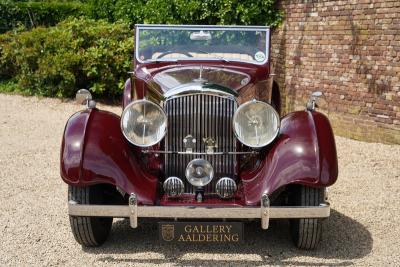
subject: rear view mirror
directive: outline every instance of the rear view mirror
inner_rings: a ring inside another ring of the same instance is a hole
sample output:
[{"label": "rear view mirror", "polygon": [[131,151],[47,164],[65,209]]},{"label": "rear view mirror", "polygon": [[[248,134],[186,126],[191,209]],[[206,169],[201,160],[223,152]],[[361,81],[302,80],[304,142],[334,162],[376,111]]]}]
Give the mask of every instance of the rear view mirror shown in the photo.
[{"label": "rear view mirror", "polygon": [[192,32],[190,35],[190,39],[193,40],[211,40],[212,38],[210,33],[209,32],[205,32],[202,30],[198,31],[200,32]]},{"label": "rear view mirror", "polygon": [[322,96],[322,92],[318,91],[314,92],[312,94],[313,97],[318,97]]},{"label": "rear view mirror", "polygon": [[322,92],[318,91],[316,91],[312,93],[306,105],[306,109],[310,111],[314,111],[317,106],[316,102],[317,98],[322,96],[323,95]]}]

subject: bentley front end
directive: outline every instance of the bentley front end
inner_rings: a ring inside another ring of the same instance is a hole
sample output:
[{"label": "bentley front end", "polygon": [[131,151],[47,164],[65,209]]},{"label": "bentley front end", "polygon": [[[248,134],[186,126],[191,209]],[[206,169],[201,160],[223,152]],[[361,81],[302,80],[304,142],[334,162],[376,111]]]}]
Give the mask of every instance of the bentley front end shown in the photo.
[{"label": "bentley front end", "polygon": [[259,220],[262,229],[268,229],[270,219],[290,219],[293,240],[299,248],[310,249],[317,245],[321,232],[321,220],[330,216],[330,207],[326,197],[326,187],[333,184],[337,177],[337,159],[333,133],[327,118],[315,110],[315,94],[305,110],[291,113],[281,118],[271,101],[271,92],[267,93],[269,99],[260,99],[257,93],[246,99],[247,91],[269,90],[269,27],[255,27],[136,25],[135,71],[125,85],[122,117],[97,109],[88,91],[80,90],[77,95],[78,102],[86,104],[86,109],[73,115],[66,125],[61,152],[61,176],[69,186],[69,212],[72,230],[77,241],[84,246],[98,246],[105,241],[111,228],[112,218],[129,218],[131,227],[136,228],[143,218],[159,218],[160,240],[167,242],[239,242],[244,240],[243,223],[249,220]]}]

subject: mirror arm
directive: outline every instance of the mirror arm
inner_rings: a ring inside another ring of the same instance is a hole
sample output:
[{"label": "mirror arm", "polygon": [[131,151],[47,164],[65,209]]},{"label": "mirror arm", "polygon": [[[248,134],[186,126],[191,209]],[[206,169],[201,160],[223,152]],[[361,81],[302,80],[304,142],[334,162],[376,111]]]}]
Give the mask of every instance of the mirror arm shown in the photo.
[{"label": "mirror arm", "polygon": [[88,109],[92,109],[96,107],[96,103],[95,101],[91,99],[87,99],[86,104],[86,108]]}]

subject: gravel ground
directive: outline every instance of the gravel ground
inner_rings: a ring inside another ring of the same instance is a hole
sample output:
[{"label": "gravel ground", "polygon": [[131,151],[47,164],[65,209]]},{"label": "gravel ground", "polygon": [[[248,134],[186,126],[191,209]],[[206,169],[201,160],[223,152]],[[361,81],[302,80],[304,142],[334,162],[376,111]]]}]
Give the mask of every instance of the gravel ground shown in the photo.
[{"label": "gravel ground", "polygon": [[[325,221],[325,229],[322,243],[316,251],[301,251],[294,248],[290,240],[287,222],[273,223],[268,231],[261,230],[258,223],[249,223],[245,228],[246,243],[242,245],[208,246],[164,246],[159,244],[156,224],[142,223],[136,230],[130,229],[127,219],[115,221],[109,240],[100,248],[89,249],[83,248],[76,243],[71,233],[67,213],[67,187],[59,177],[59,151],[62,133],[67,118],[82,107],[70,102],[63,102],[53,99],[44,99],[0,94],[0,202],[0,265],[69,265],[73,266],[90,265],[233,265],[287,265],[316,266],[337,265],[382,266],[389,265],[400,266],[400,229],[399,225],[400,213],[400,146],[361,142],[337,137],[340,176],[337,183],[331,188],[329,192],[332,209],[331,217]],[[98,106],[120,114],[120,108],[100,105]]]}]

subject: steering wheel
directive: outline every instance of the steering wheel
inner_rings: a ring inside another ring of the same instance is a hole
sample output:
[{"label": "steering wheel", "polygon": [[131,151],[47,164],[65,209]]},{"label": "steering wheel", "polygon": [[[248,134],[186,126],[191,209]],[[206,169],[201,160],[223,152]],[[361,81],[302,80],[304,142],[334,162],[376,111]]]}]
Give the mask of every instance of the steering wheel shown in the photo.
[{"label": "steering wheel", "polygon": [[162,53],[158,56],[157,57],[156,59],[158,59],[170,54],[174,54],[175,53],[184,55],[188,57],[193,57],[192,55],[187,52],[170,51],[169,51]]}]

